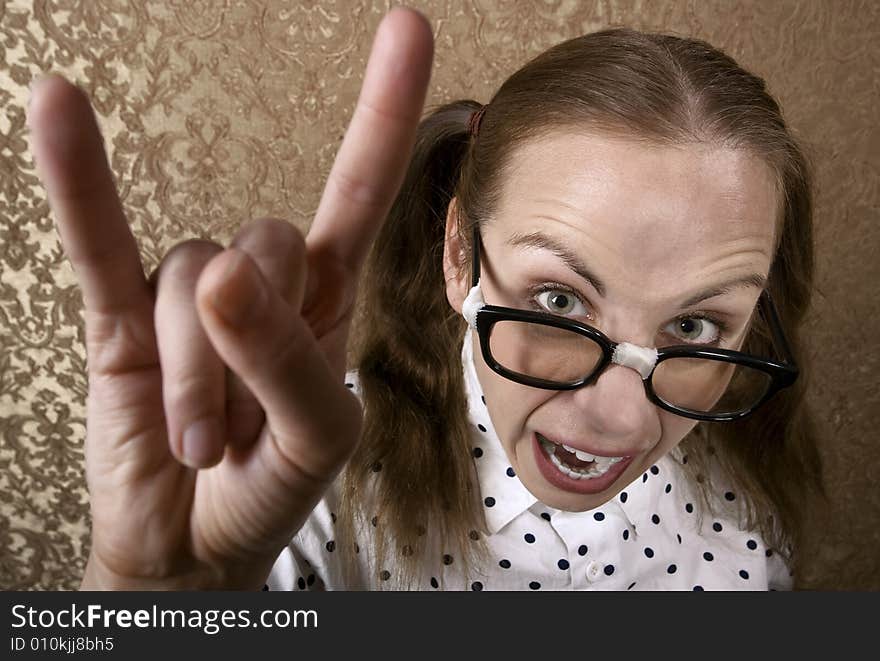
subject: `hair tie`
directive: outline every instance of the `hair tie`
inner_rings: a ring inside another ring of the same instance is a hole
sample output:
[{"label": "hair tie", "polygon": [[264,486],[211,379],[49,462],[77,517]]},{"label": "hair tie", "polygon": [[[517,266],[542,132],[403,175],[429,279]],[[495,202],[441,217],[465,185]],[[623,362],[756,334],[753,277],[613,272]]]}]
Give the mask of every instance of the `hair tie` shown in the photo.
[{"label": "hair tie", "polygon": [[475,138],[477,136],[482,119],[488,104],[482,106],[477,110],[473,111],[470,116],[467,127],[469,134]]}]

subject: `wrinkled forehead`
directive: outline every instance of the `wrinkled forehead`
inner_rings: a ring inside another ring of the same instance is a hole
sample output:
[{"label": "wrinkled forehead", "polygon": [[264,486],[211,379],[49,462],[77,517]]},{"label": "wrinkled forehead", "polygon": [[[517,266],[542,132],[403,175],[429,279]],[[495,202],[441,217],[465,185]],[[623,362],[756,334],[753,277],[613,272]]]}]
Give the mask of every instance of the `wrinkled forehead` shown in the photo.
[{"label": "wrinkled forehead", "polygon": [[531,227],[558,225],[576,249],[598,247],[608,254],[629,255],[635,247],[646,264],[669,259],[670,254],[711,254],[714,248],[724,254],[738,248],[766,254],[768,268],[774,246],[779,200],[774,172],[764,161],[746,151],[703,143],[664,145],[613,135],[560,130],[525,142],[512,151],[502,177],[499,204],[491,221],[504,233],[522,232]]}]

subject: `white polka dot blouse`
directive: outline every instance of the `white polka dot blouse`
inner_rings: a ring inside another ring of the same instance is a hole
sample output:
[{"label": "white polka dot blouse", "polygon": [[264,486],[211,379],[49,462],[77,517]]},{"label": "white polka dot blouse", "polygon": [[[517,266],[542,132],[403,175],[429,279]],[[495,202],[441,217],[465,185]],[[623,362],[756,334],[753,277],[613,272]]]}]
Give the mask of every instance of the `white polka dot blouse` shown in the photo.
[{"label": "white polka dot blouse", "polygon": [[[487,526],[491,562],[465,575],[449,550],[438,548],[424,557],[418,590],[784,590],[792,588],[792,575],[778,552],[768,548],[759,534],[739,528],[735,517],[699,516],[698,498],[679,467],[687,460],[676,448],[608,502],[589,512],[567,512],[546,506],[527,490],[515,474],[492,424],[473,363],[470,329],[463,342],[462,357],[473,436],[473,454]],[[345,583],[339,553],[335,546],[335,511],[339,501],[338,483],[328,490],[302,528],[277,557],[264,590],[379,590],[391,571],[376,572],[368,552],[357,553],[359,575]],[[736,504],[737,494],[720,486],[718,498],[728,506]],[[359,395],[357,371],[346,374],[346,383]]]}]

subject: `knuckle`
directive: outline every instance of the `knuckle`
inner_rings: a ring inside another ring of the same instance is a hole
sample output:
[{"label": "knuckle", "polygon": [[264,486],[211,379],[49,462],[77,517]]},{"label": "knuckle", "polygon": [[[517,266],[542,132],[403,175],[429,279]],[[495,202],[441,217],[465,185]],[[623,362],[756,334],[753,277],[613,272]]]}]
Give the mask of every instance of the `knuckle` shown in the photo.
[{"label": "knuckle", "polygon": [[300,286],[302,277],[301,270],[306,258],[306,248],[305,239],[301,231],[294,225],[278,218],[260,218],[243,227],[233,241],[233,246],[246,252],[253,258],[263,274],[272,285],[284,298],[288,297],[291,291]]},{"label": "knuckle", "polygon": [[201,369],[187,370],[181,369],[167,374],[163,380],[163,390],[166,409],[186,421],[194,421],[209,415],[220,417],[220,410],[212,408],[212,404],[215,399],[219,402],[221,398],[216,392],[216,387],[202,375],[210,373],[206,370]]},{"label": "knuckle", "polygon": [[280,250],[286,252],[300,250],[305,251],[305,240],[301,230],[293,224],[282,219],[274,217],[262,217],[253,220],[242,227],[233,239],[233,244],[244,249],[253,249],[257,252],[271,251],[276,252]]},{"label": "knuckle", "polygon": [[189,239],[175,245],[165,255],[158,268],[156,277],[161,283],[161,278],[165,275],[172,274],[176,277],[183,277],[194,281],[207,263],[217,254],[223,251],[223,247],[215,242],[203,239]]},{"label": "knuckle", "polygon": [[387,203],[387,195],[383,187],[368,179],[357,176],[352,173],[345,172],[342,168],[331,171],[329,181],[334,187],[339,195],[348,202],[373,210],[383,210]]}]

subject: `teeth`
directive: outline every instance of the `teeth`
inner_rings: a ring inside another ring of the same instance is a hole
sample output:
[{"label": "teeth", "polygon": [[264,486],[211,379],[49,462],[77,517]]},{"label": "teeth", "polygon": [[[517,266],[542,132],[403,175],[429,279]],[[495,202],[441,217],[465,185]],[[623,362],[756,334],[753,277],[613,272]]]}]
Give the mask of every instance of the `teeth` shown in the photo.
[{"label": "teeth", "polygon": [[579,460],[584,461],[593,461],[598,458],[593,455],[579,450],[575,450],[574,453]]},{"label": "teeth", "polygon": [[597,459],[597,457],[591,454],[563,444],[562,447],[568,451],[576,455],[579,460],[584,461],[593,461]]},{"label": "teeth", "polygon": [[[594,461],[594,465],[583,469],[573,469],[564,464],[555,455],[553,450],[554,444],[540,436],[540,442],[552,463],[563,473],[575,479],[588,479],[597,477],[603,475],[615,464],[622,460],[624,457],[600,457],[581,452],[578,456],[585,455],[590,459],[581,459],[587,461]],[[563,445],[565,449],[578,453],[580,452]]]}]

